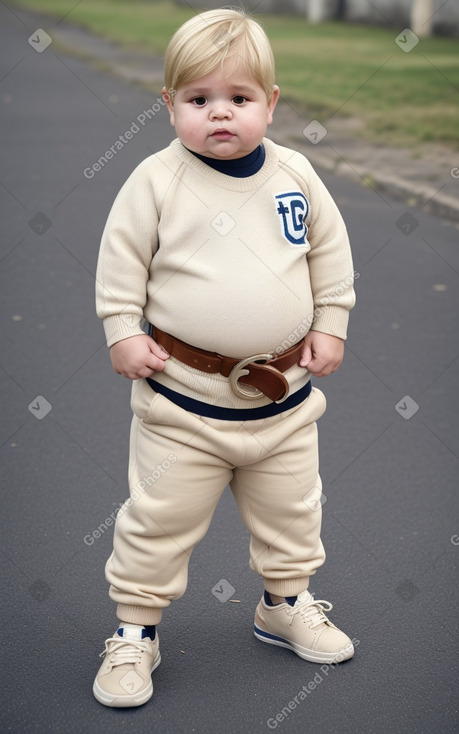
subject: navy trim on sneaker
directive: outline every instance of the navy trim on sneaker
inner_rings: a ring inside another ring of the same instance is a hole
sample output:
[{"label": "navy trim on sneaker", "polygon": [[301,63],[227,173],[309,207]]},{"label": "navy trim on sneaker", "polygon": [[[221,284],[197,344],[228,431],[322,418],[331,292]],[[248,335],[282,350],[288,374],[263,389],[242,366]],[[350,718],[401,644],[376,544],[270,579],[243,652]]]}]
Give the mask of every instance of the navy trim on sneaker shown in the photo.
[{"label": "navy trim on sneaker", "polygon": [[283,638],[267,632],[261,629],[255,624],[254,626],[254,630],[257,634],[266,638],[279,641],[290,645],[289,641]]}]

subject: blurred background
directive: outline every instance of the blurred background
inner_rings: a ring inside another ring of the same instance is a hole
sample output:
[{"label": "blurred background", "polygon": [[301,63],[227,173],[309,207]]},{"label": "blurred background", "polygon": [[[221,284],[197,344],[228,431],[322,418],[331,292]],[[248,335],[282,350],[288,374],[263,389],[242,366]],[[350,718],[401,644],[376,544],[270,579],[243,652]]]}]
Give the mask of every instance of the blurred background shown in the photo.
[{"label": "blurred background", "polygon": [[[243,5],[248,9],[261,13],[288,14],[305,17],[311,22],[316,23],[328,20],[338,20],[350,22],[365,23],[389,27],[397,25],[411,28],[418,36],[427,36],[433,33],[445,35],[457,35],[459,26],[459,8],[457,4],[435,0],[373,0],[372,4],[364,0],[286,0],[282,2],[278,0],[248,0]],[[199,3],[176,0],[177,4],[182,6],[203,7]],[[217,2],[206,3],[206,7],[221,7]]]},{"label": "blurred background", "polygon": [[[297,109],[321,120],[339,117],[351,132],[353,123],[359,136],[391,145],[414,147],[425,142],[458,143],[459,136],[457,91],[459,87],[459,3],[454,0],[371,0],[249,0],[241,4],[255,14],[265,28],[271,40],[276,58],[278,79],[283,99],[295,102]],[[200,3],[193,0],[126,2],[115,0],[70,3],[65,0],[23,0],[19,5],[43,13],[50,13],[62,23],[71,22],[125,46],[161,57],[174,30],[189,17],[201,9],[221,6],[219,2]],[[402,35],[406,28],[409,37]]]}]

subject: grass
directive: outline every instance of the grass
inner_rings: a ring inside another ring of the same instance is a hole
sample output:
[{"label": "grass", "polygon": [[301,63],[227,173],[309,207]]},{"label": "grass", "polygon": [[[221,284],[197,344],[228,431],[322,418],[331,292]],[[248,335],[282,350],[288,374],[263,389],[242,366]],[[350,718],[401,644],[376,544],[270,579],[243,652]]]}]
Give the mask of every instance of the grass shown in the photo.
[{"label": "grass", "polygon": [[[404,52],[394,42],[401,29],[392,30],[340,23],[329,23],[313,27],[299,16],[255,15],[270,36],[276,60],[278,84],[283,98],[293,103],[298,111],[326,123],[328,118],[357,117],[365,123],[359,134],[386,144],[415,146],[427,142],[455,144],[459,143],[459,44],[457,39],[441,38],[422,39],[409,53]],[[105,38],[154,55],[163,55],[168,41],[176,28],[195,12],[188,7],[178,6],[167,0],[134,1],[118,0],[83,0],[75,5],[75,0],[18,0],[15,5],[51,15],[82,26]]]}]

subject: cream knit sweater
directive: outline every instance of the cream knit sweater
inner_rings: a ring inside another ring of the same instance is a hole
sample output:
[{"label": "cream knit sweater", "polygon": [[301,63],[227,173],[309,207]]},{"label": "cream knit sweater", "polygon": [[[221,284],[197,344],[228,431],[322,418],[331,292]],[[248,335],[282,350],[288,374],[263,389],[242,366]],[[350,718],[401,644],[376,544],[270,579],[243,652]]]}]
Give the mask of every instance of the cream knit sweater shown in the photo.
[{"label": "cream knit sweater", "polygon": [[[331,196],[304,156],[264,138],[266,157],[263,167],[254,175],[239,179],[216,171],[193,155],[176,138],[169,147],[143,161],[134,171],[117,196],[104,229],[96,275],[96,302],[98,315],[103,320],[108,346],[142,332],[143,318],[191,345],[237,358],[274,351],[278,353],[301,339],[310,328],[346,339],[349,310],[354,306],[353,267],[346,227]],[[308,375],[303,368],[301,383]]]}]

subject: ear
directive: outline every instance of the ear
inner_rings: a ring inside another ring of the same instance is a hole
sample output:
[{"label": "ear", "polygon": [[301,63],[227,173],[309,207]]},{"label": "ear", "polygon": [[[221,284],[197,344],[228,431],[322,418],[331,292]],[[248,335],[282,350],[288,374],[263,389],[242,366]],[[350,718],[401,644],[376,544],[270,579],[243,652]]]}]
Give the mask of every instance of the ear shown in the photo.
[{"label": "ear", "polygon": [[274,110],[278,101],[280,93],[279,87],[276,85],[274,85],[272,94],[270,99],[268,103],[268,125],[272,123]]},{"label": "ear", "polygon": [[167,87],[163,87],[162,90],[162,97],[165,103],[170,115],[170,122],[173,127],[175,123],[174,118],[174,113],[172,97],[166,88]]}]

